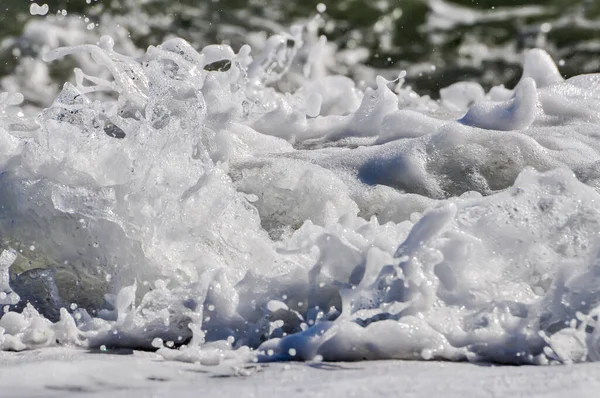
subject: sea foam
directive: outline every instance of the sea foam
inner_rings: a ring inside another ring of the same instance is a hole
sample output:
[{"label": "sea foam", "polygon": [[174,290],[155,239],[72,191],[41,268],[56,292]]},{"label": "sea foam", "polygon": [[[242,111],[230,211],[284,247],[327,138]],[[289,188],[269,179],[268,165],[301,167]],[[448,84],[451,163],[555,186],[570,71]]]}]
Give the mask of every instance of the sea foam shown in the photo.
[{"label": "sea foam", "polygon": [[[56,344],[155,349],[166,358],[211,364],[227,360],[351,360],[388,358],[465,360],[539,364],[596,360],[600,357],[598,332],[600,195],[597,74],[563,80],[549,56],[540,49],[526,53],[524,76],[513,90],[498,86],[486,93],[477,83],[461,82],[441,91],[441,101],[420,96],[402,83],[378,77],[372,87],[362,90],[349,78],[329,73],[332,49],[309,23],[267,39],[260,50],[213,45],[199,51],[177,37],[141,52],[118,52],[114,37],[102,36],[95,45],[78,43],[44,53],[48,63],[70,56],[80,60],[73,83],[65,83],[49,105],[40,109],[21,103],[23,95],[3,94],[0,98],[0,218],[2,290],[1,349],[20,350]],[[43,102],[49,93],[15,78],[11,81]],[[39,82],[48,76],[48,65],[37,60],[28,67],[39,69]]]}]

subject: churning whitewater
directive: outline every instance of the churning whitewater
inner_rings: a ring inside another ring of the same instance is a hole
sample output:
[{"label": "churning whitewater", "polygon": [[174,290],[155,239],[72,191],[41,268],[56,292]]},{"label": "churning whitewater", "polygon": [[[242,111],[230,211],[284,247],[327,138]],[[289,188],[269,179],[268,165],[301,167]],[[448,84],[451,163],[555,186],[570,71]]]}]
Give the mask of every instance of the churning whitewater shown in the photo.
[{"label": "churning whitewater", "polygon": [[406,359],[437,359],[539,364],[600,360],[600,75],[582,75],[564,81],[548,53],[534,49],[525,54],[523,76],[514,89],[497,86],[486,93],[478,83],[461,82],[441,90],[439,101],[417,94],[404,84],[402,74],[395,82],[379,77],[364,91],[348,77],[332,74],[328,66],[335,58],[335,48],[317,36],[312,22],[268,38],[258,50],[244,45],[237,53],[225,45],[211,45],[199,51],[178,37],[128,56],[116,51],[114,39],[105,35],[96,43],[57,48],[44,54],[44,61],[23,66],[32,78],[13,85],[41,98],[54,97],[48,81],[49,65],[64,57],[76,60],[74,84],[68,82],[45,110],[23,103],[23,94],[5,93],[0,97],[0,303],[4,306],[0,342],[3,350],[23,350],[52,345],[157,349],[167,359],[214,364],[224,361]]}]

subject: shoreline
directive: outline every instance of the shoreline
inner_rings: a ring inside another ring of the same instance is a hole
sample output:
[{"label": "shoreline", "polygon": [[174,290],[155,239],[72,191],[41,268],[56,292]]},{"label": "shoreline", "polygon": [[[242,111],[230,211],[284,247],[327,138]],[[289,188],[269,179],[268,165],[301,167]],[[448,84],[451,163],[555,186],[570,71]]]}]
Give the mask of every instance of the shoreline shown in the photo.
[{"label": "shoreline", "polygon": [[116,397],[136,396],[175,397],[191,395],[229,397],[281,397],[304,396],[333,398],[354,396],[385,397],[394,396],[411,397],[442,396],[446,398],[461,397],[501,397],[505,396],[546,397],[595,397],[600,387],[600,382],[597,378],[600,363],[551,366],[497,366],[466,363],[386,360],[358,362],[287,362],[248,364],[225,364],[210,366],[162,360],[156,353],[122,350],[116,353],[92,353],[86,350],[60,347],[20,352],[0,352],[1,383],[7,387],[0,392],[0,396],[23,397],[45,396],[50,397],[109,395]]}]

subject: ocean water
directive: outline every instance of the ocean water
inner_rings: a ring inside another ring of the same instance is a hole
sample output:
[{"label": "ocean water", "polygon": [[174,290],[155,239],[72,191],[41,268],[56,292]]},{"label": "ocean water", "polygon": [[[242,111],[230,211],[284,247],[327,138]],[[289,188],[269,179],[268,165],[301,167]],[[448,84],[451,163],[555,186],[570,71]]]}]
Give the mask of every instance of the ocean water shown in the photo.
[{"label": "ocean water", "polygon": [[[556,4],[473,7],[443,1],[364,4],[355,2],[280,4],[210,2],[199,4],[125,1],[106,3],[90,1],[57,8],[35,3],[22,12],[15,7],[0,44],[7,67],[0,81],[0,176],[0,349],[17,351],[57,345],[97,348],[125,347],[154,350],[167,359],[212,365],[224,362],[291,360],[436,359],[521,364],[569,363],[600,360],[599,312],[600,138],[600,74],[580,74],[594,70],[594,15]],[[589,31],[585,39],[564,43],[554,31],[573,32],[583,25]],[[444,44],[458,31],[462,41],[454,47]]]},{"label": "ocean water", "polygon": [[[336,73],[352,76],[367,85],[374,80],[373,71],[361,67],[368,65],[390,78],[401,70],[407,70],[407,82],[420,93],[438,97],[439,89],[461,80],[477,81],[487,89],[499,84],[514,86],[519,78],[523,50],[538,47],[546,49],[557,62],[563,75],[569,76],[600,71],[597,53],[600,43],[600,7],[596,1],[586,0],[563,1],[557,0],[483,0],[383,0],[377,1],[337,0],[325,2],[324,21],[318,28],[341,51],[359,49],[339,58],[333,67]],[[125,28],[133,43],[139,48],[155,45],[172,36],[184,38],[197,49],[216,43],[230,44],[234,49],[287,29],[291,24],[314,17],[319,0],[302,1],[266,0],[241,1],[237,0],[200,1],[190,0],[171,1],[167,0],[89,0],[57,0],[50,3],[49,15],[53,15],[62,10],[78,16],[85,15],[91,24],[110,19]],[[0,37],[21,36],[29,21],[39,20],[39,16],[30,16],[30,2],[17,0],[3,0],[3,13],[0,17]],[[11,73],[18,63],[12,53],[15,44],[6,42],[0,49],[0,73]],[[20,40],[16,46],[24,55],[30,55],[32,42]],[[53,71],[58,75],[57,84],[67,79],[69,68]],[[81,28],[80,40],[85,40],[86,32]]]}]

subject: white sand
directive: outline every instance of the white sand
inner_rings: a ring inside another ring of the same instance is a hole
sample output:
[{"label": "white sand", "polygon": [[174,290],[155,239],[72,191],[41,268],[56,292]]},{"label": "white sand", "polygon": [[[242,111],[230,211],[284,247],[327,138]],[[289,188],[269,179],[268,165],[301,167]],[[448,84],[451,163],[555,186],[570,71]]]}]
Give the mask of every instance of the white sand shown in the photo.
[{"label": "white sand", "polygon": [[1,390],[0,396],[22,397],[49,396],[149,396],[160,397],[193,396],[226,398],[299,396],[322,397],[377,397],[382,396],[423,397],[597,397],[600,385],[597,375],[600,370],[599,363],[538,367],[529,366],[515,367],[476,365],[465,363],[435,362],[386,361],[323,363],[283,363],[251,364],[233,367],[223,365],[214,367],[166,361],[152,353],[122,351],[123,355],[95,353],[66,348],[46,348],[41,350],[18,353],[0,352],[0,378],[2,385],[11,387]]}]

